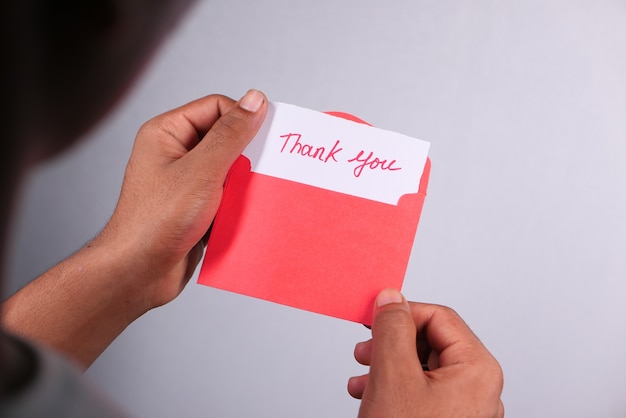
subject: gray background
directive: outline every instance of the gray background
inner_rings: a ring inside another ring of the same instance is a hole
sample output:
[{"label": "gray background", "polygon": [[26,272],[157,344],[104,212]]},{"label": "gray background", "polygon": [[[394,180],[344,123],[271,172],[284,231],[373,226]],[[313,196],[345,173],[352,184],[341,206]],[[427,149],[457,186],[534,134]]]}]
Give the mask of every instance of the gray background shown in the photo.
[{"label": "gray background", "polygon": [[[90,139],[36,172],[27,183],[16,225],[10,273],[16,288],[83,244],[104,225],[114,206],[136,129],[148,118],[213,91],[239,98],[250,86],[262,89],[271,99],[320,110],[339,110],[352,113],[380,127],[431,141],[432,174],[429,191],[403,290],[410,299],[447,304],[458,310],[502,364],[505,374],[504,400],[508,417],[626,417],[626,256],[626,1],[486,1],[438,0],[372,1],[221,0],[201,2],[188,14],[123,103],[89,135]],[[87,373],[136,417],[206,416],[355,417],[359,404],[345,392],[347,377],[365,372],[352,358],[353,344],[369,337],[362,326],[200,286],[192,282],[176,301],[137,320],[104,354]]]}]

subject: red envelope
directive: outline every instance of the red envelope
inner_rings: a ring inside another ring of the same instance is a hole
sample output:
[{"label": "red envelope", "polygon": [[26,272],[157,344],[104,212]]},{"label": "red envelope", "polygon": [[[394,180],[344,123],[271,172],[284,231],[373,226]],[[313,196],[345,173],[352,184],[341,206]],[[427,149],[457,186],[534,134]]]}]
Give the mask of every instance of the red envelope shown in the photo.
[{"label": "red envelope", "polygon": [[[225,183],[223,198],[212,228],[198,283],[310,311],[365,324],[371,324],[373,303],[378,291],[389,287],[401,290],[427,189],[431,161],[427,159],[417,193],[403,195],[396,206],[253,172],[248,159],[242,155],[232,167]],[[363,123],[360,119],[344,113],[327,112],[332,115]]]}]

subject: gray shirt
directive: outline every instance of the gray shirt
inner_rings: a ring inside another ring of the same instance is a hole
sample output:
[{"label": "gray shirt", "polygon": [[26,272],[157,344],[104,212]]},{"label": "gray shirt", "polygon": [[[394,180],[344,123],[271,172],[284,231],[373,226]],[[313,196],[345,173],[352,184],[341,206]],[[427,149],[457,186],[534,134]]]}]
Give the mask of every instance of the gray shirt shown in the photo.
[{"label": "gray shirt", "polygon": [[14,342],[20,350],[28,350],[28,355],[36,362],[34,375],[21,390],[0,401],[0,418],[22,417],[27,418],[47,417],[64,418],[109,418],[128,417],[109,401],[88,381],[83,377],[78,369],[68,361],[57,354],[19,339],[15,338]]}]

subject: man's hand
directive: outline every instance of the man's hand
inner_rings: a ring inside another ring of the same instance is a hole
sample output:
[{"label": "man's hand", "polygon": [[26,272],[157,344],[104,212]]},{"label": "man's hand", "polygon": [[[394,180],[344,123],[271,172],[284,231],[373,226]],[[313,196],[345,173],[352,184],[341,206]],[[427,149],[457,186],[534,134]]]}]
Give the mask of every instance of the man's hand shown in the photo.
[{"label": "man's hand", "polygon": [[134,320],[150,309],[168,302],[178,295],[191,276],[201,258],[207,233],[220,203],[225,178],[230,167],[259,129],[267,113],[267,100],[261,92],[251,90],[238,102],[219,95],[207,96],[150,120],[139,130],[127,169],[118,204],[111,219],[102,232],[82,249],[45,273],[4,303],[2,321],[8,330],[54,348],[73,358],[86,367]]},{"label": "man's hand", "polygon": [[205,237],[220,204],[225,177],[232,164],[254,136],[264,120],[267,109],[267,100],[260,92],[252,90],[238,104],[226,97],[214,95],[198,100],[154,118],[143,125],[138,134],[127,168],[120,198],[114,214],[100,237],[106,244],[126,247],[133,254],[137,272],[133,281],[134,293],[145,303],[137,308],[144,311],[168,302],[178,295],[193,273],[203,253]]},{"label": "man's hand", "polygon": [[351,378],[348,384],[348,391],[354,397],[362,400],[359,414],[359,418],[382,417],[504,417],[504,409],[500,398],[503,385],[503,375],[498,363],[458,315],[451,309],[441,306],[407,302],[398,291],[387,289],[381,292],[376,300],[371,340],[357,344],[355,348],[355,358],[361,364],[371,366],[368,374]]}]

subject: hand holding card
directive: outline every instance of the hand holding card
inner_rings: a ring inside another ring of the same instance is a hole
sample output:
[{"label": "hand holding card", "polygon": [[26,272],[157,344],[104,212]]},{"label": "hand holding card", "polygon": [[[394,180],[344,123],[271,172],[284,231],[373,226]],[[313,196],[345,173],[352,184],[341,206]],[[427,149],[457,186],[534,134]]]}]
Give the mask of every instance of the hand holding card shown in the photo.
[{"label": "hand holding card", "polygon": [[222,202],[215,219],[198,283],[312,311],[367,324],[371,323],[371,307],[377,292],[386,287],[401,288],[426,192],[430,167],[427,155],[429,144],[420,140],[369,126],[346,114],[330,115],[280,103],[272,103],[265,122],[260,131],[233,166],[226,181]]}]

